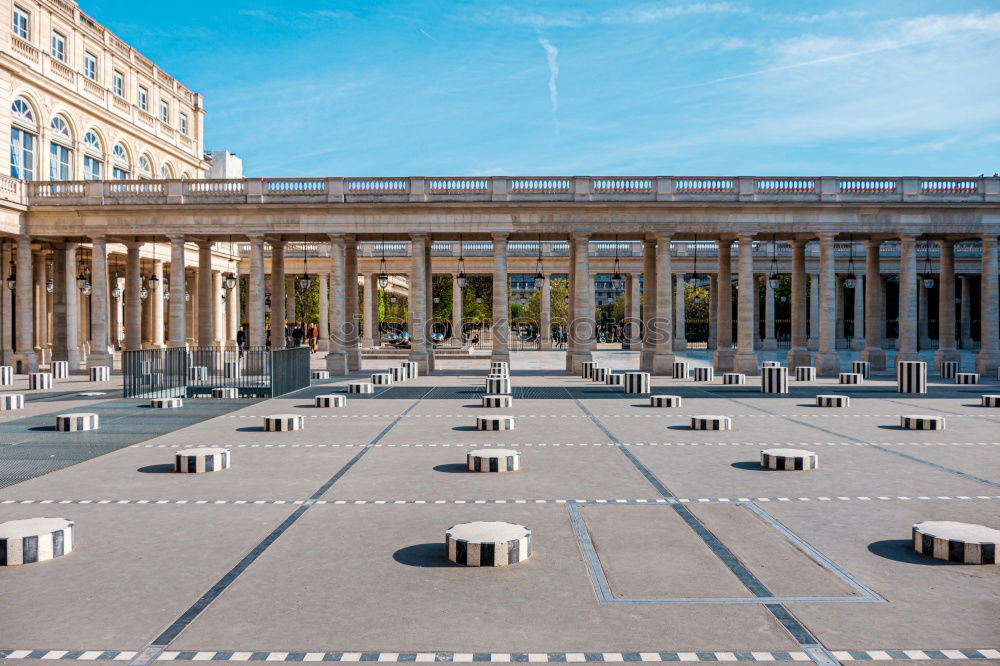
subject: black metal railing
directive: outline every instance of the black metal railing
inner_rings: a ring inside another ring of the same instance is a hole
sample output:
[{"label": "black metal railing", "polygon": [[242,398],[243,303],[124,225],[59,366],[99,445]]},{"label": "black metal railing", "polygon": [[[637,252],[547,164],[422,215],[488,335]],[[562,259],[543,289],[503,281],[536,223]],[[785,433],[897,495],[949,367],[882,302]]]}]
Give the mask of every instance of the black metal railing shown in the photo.
[{"label": "black metal railing", "polygon": [[270,379],[271,397],[281,396],[306,387],[310,386],[310,351],[308,347],[295,347],[270,351]]}]

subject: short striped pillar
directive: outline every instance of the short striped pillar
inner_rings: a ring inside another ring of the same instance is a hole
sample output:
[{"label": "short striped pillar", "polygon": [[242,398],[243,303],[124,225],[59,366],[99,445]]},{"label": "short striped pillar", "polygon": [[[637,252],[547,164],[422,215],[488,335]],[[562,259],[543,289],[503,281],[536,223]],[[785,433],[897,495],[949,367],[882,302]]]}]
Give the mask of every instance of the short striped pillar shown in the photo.
[{"label": "short striped pillar", "polygon": [[795,368],[795,375],[796,381],[816,381],[816,368],[813,366],[799,366]]},{"label": "short striped pillar", "polygon": [[746,375],[742,373],[727,372],[722,374],[723,384],[726,385],[746,385]]},{"label": "short striped pillar", "polygon": [[89,368],[90,374],[90,381],[94,382],[109,381],[111,372],[109,366],[94,366]]},{"label": "short striped pillar", "polygon": [[374,393],[374,387],[372,383],[368,382],[350,382],[348,385],[348,393],[363,394],[370,394]]},{"label": "short striped pillar", "polygon": [[761,371],[761,391],[765,393],[788,393],[788,368],[779,366],[762,366]]},{"label": "short striped pillar", "polygon": [[264,417],[264,430],[267,432],[279,432],[300,430],[304,428],[304,416],[293,414],[279,414],[277,415],[269,415]]},{"label": "short striped pillar", "polygon": [[901,428],[908,430],[944,430],[946,425],[945,417],[932,415],[902,415],[900,424]]},{"label": "short striped pillar", "polygon": [[840,395],[816,395],[816,406],[820,407],[843,408],[849,407],[850,403],[850,400],[848,396]]},{"label": "short striped pillar", "polygon": [[986,407],[1000,407],[1000,395],[981,395],[981,406]]},{"label": "short striped pillar", "polygon": [[467,454],[467,470],[475,472],[506,472],[515,471],[520,468],[520,455],[517,451],[506,449],[478,449]]},{"label": "short striped pillar", "polygon": [[606,373],[605,381],[606,385],[619,386],[623,386],[624,377],[624,373],[615,373],[610,371]]},{"label": "short striped pillar", "polygon": [[865,379],[869,379],[870,377],[871,366],[870,362],[864,361],[854,361],[851,365],[851,372],[859,374]]},{"label": "short striped pillar", "polygon": [[927,366],[926,362],[920,361],[901,361],[897,363],[897,391],[901,393],[927,393]]},{"label": "short striped pillar", "polygon": [[98,414],[94,413],[68,413],[56,416],[56,430],[62,432],[69,432],[95,430],[99,428],[99,421]]},{"label": "short striped pillar", "polygon": [[604,383],[606,382],[606,378],[609,373],[609,369],[602,367],[595,367],[592,372],[593,372],[593,379],[595,382]]},{"label": "short striped pillar", "polygon": [[482,396],[482,407],[489,408],[507,408],[512,407],[512,395],[492,395],[488,394]]},{"label": "short striped pillar", "polygon": [[207,381],[208,377],[208,371],[207,366],[192,366],[188,368],[188,375],[189,381]]},{"label": "short striped pillar", "polygon": [[812,470],[818,468],[818,454],[797,449],[769,449],[760,452],[760,465],[766,469],[789,471],[799,471]]},{"label": "short striped pillar", "polygon": [[232,387],[216,387],[211,389],[211,397],[214,399],[239,399],[239,392],[238,388]]},{"label": "short striped pillar", "polygon": [[42,390],[52,388],[53,380],[52,373],[45,372],[29,373],[29,390]]},{"label": "short striped pillar", "polygon": [[13,366],[3,365],[0,368],[0,385],[9,385],[13,383]]},{"label": "short striped pillar", "polygon": [[490,416],[481,416],[476,419],[477,430],[482,431],[496,431],[511,430],[515,429],[515,420],[513,416],[503,415],[492,415]]},{"label": "short striped pillar", "polygon": [[16,410],[24,408],[24,394],[4,394],[0,396],[0,410]]},{"label": "short striped pillar", "polygon": [[314,397],[314,407],[321,408],[343,407],[346,406],[347,402],[346,396],[339,394],[327,394]]},{"label": "short striped pillar", "polygon": [[839,373],[839,384],[850,385],[858,385],[863,384],[864,378],[860,373],[850,372],[852,373]]},{"label": "short striped pillar", "polygon": [[650,398],[650,407],[667,408],[682,407],[682,400],[681,396],[673,395],[652,395]]},{"label": "short striped pillar", "polygon": [[328,370],[311,370],[311,379],[318,380],[329,379],[330,375]]},{"label": "short striped pillar", "polygon": [[693,371],[694,382],[710,382],[714,381],[714,368],[710,367],[696,367]]},{"label": "short striped pillar", "polygon": [[179,397],[167,397],[165,398],[154,398],[150,399],[150,408],[167,409],[183,408],[183,399]]},{"label": "short striped pillar", "polygon": [[9,521],[0,524],[0,566],[12,566],[35,563],[50,560],[70,553],[74,545],[74,523],[68,519],[41,517]]},{"label": "short striped pillar", "polygon": [[960,371],[960,361],[941,361],[939,376],[944,379],[949,379],[954,378],[956,374]]},{"label": "short striped pillar", "polygon": [[988,565],[1000,564],[998,557],[1000,550],[1000,530],[981,525],[949,521],[925,521],[912,525],[912,542],[915,551],[936,559],[965,564]]},{"label": "short striped pillar", "polygon": [[672,364],[672,377],[676,379],[688,379],[690,368],[689,362],[683,361],[674,361]]},{"label": "short striped pillar", "polygon": [[581,366],[581,377],[587,379],[593,379],[593,372],[596,367],[598,367],[598,363],[593,361],[584,361]]},{"label": "short striped pillar", "polygon": [[408,372],[406,368],[400,367],[393,367],[388,369],[389,373],[391,376],[393,383],[406,381],[408,378]]},{"label": "short striped pillar", "polygon": [[175,455],[174,464],[174,471],[178,473],[205,473],[225,470],[231,467],[231,451],[225,448],[217,447],[202,447],[178,451]]},{"label": "short striped pillar", "polygon": [[491,372],[499,372],[509,374],[509,363],[501,361],[491,361]]},{"label": "short striped pillar", "polygon": [[511,394],[511,380],[507,377],[487,377],[485,388],[488,395]]},{"label": "short striped pillar", "polygon": [[762,361],[761,368],[771,367],[781,367],[781,361]]},{"label": "short striped pillar", "polygon": [[419,374],[417,362],[405,361],[400,363],[400,367],[405,368],[407,372],[407,379],[417,378]]},{"label": "short striped pillar", "polygon": [[226,361],[223,367],[225,379],[234,379],[242,377],[242,367],[240,361]]},{"label": "short striped pillar", "polygon": [[371,383],[374,385],[391,385],[393,380],[392,379],[392,375],[388,373],[373,373],[371,376]]},{"label": "short striped pillar", "polygon": [[646,394],[650,393],[650,373],[646,372],[625,372],[623,387],[624,393],[633,394]]},{"label": "short striped pillar", "polygon": [[713,415],[701,415],[699,416],[692,416],[690,420],[690,427],[694,430],[700,430],[727,431],[732,429],[732,423],[729,417]]},{"label": "short striped pillar", "polygon": [[980,376],[978,373],[968,372],[959,372],[954,374],[954,383],[962,385],[971,385],[980,383]]},{"label": "short striped pillar", "polygon": [[69,377],[69,363],[66,361],[51,361],[51,370],[52,374],[55,379],[63,379]]},{"label": "short striped pillar", "polygon": [[524,526],[502,522],[472,522],[453,526],[446,531],[445,547],[449,561],[463,566],[493,567],[506,566],[527,560],[531,554],[531,532]]}]

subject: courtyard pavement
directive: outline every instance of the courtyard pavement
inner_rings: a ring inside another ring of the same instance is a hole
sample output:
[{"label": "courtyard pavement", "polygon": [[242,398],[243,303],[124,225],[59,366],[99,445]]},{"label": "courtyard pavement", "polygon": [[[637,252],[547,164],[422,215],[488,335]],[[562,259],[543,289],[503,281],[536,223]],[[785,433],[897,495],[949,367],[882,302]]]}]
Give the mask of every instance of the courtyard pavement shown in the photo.
[{"label": "courtyard pavement", "polygon": [[[187,400],[181,410],[150,410],[143,401],[122,400],[118,385],[59,379],[51,392],[28,392],[24,411],[0,413],[0,522],[41,515],[75,521],[77,547],[68,556],[32,565],[0,568],[0,659],[13,664],[55,659],[91,664],[118,663],[295,661],[616,662],[694,661],[948,663],[963,659],[1000,665],[1000,567],[951,564],[915,554],[909,544],[911,524],[925,520],[967,521],[1000,528],[1000,410],[979,407],[979,395],[1000,390],[994,377],[977,386],[957,386],[931,375],[928,395],[901,395],[890,375],[877,375],[860,387],[790,380],[791,394],[762,395],[757,377],[743,387],[654,377],[653,392],[682,395],[682,408],[650,408],[649,399],[563,373],[559,352],[522,352],[512,356],[513,408],[493,411],[478,406],[488,362],[483,358],[438,360],[438,373],[349,398],[346,408],[314,409],[313,396],[346,390],[347,379],[326,380],[280,400]],[[499,519],[531,528],[533,556],[525,562],[496,570],[453,566],[444,558],[444,531],[458,522]],[[231,448],[232,469],[204,475],[172,474],[173,452],[196,445]],[[514,448],[522,454],[522,470],[498,475],[465,472],[465,454],[474,447]],[[819,454],[819,469],[807,472],[765,471],[757,463],[762,448],[804,448]],[[101,413],[102,429],[92,433],[55,433],[54,414],[85,409]],[[899,430],[900,414],[945,415],[945,431]],[[513,432],[476,432],[476,415],[510,413],[518,422]],[[303,431],[264,433],[264,414],[303,414]],[[687,422],[695,414],[729,415],[734,427],[728,432],[692,431]],[[616,370],[637,367],[636,353],[598,352],[595,360]],[[818,392],[850,395],[848,409],[815,408]],[[365,362],[366,374],[399,362]],[[707,352],[689,352],[693,364],[707,364]],[[88,390],[107,391],[107,396],[78,396]]]}]

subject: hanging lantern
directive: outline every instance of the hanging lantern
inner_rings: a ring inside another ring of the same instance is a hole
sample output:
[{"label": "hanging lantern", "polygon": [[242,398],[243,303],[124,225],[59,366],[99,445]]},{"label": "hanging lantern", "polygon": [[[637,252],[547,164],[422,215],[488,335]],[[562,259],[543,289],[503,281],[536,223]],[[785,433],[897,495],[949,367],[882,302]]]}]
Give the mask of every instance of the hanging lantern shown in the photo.
[{"label": "hanging lantern", "polygon": [[539,233],[538,240],[538,246],[536,264],[536,274],[534,278],[534,286],[536,290],[540,290],[544,287],[545,277],[543,271],[542,246],[541,236]]},{"label": "hanging lantern", "polygon": [[235,288],[239,279],[233,274],[229,274],[225,276],[223,281],[223,285],[226,290],[231,290]]},{"label": "hanging lantern", "polygon": [[45,288],[47,293],[52,293],[54,290],[54,281],[52,278],[48,278],[46,282],[46,286]]},{"label": "hanging lantern", "polygon": [[611,285],[613,289],[617,291],[623,289],[625,281],[620,271],[619,246],[618,236],[616,233],[615,240],[615,250],[614,273],[611,279]]},{"label": "hanging lantern", "polygon": [[465,271],[464,258],[464,245],[461,233],[460,236],[459,242],[460,254],[458,262],[458,270],[457,281],[459,289],[465,289],[468,281]]},{"label": "hanging lantern", "polygon": [[389,283],[389,276],[387,272],[387,265],[385,257],[385,234],[382,235],[381,250],[381,258],[378,277],[377,275],[377,281],[380,288],[385,290]]},{"label": "hanging lantern", "polygon": [[154,274],[148,278],[147,283],[150,291],[157,291],[159,284],[159,278]]},{"label": "hanging lantern", "polygon": [[185,302],[189,302],[191,297],[189,292],[185,292],[185,297],[184,295],[185,301]]},{"label": "hanging lantern", "polygon": [[777,271],[776,250],[776,234],[772,234],[772,259],[770,269],[770,274],[768,278],[768,283],[772,289],[777,289],[780,285],[780,278]]},{"label": "hanging lantern", "polygon": [[296,284],[300,292],[304,292],[308,290],[312,282],[307,273],[307,262],[308,248],[306,238],[304,235],[302,244],[303,250],[303,273],[296,280]]},{"label": "hanging lantern", "polygon": [[82,291],[86,287],[88,282],[85,274],[81,271],[77,277],[76,280],[78,288]]},{"label": "hanging lantern", "polygon": [[[139,292],[139,296],[141,300],[146,300],[148,296],[149,292],[145,286],[142,286]],[[84,287],[89,286],[89,284]]]},{"label": "hanging lantern", "polygon": [[88,296],[90,295],[92,291],[92,287],[90,283],[88,282],[84,287],[82,291],[83,295]]},{"label": "hanging lantern", "polygon": [[117,278],[114,286],[111,290],[111,294],[114,299],[117,300],[121,297],[122,291],[120,287],[117,283]]},{"label": "hanging lantern", "polygon": [[391,295],[389,300],[390,304],[396,304],[397,300],[397,298],[395,295]]},{"label": "hanging lantern", "polygon": [[308,290],[311,284],[311,278],[307,274],[303,274],[296,278],[296,283],[297,287],[300,291],[304,292]]},{"label": "hanging lantern", "polygon": [[475,300],[477,304],[482,304],[482,298],[477,296]]},{"label": "hanging lantern", "polygon": [[924,274],[922,281],[924,288],[929,289],[933,288],[935,281],[932,273],[932,269],[930,259],[930,242],[929,239],[925,241],[925,253]]},{"label": "hanging lantern", "polygon": [[849,258],[848,273],[844,279],[844,285],[846,288],[853,289],[856,285],[856,278],[854,269],[853,254],[853,234],[849,234]]},{"label": "hanging lantern", "polygon": [[169,300],[170,293],[169,291],[166,287],[163,291],[163,297],[164,301]]}]

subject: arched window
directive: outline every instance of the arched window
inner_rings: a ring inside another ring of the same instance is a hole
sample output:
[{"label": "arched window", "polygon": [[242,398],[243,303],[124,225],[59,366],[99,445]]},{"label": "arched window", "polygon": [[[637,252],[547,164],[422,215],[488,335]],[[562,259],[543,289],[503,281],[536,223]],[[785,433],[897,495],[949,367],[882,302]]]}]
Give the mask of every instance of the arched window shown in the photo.
[{"label": "arched window", "polygon": [[35,155],[37,140],[37,126],[34,113],[31,106],[21,97],[15,99],[11,106],[12,114],[12,122],[10,144],[10,173],[12,177],[27,180],[35,180]]},{"label": "arched window", "polygon": [[69,124],[62,116],[57,115],[52,118],[50,125],[51,132],[50,151],[50,180],[55,181],[71,180],[72,174],[72,139]]},{"label": "arched window", "polygon": [[160,173],[160,178],[166,180],[174,178],[172,170],[168,163],[161,164]]},{"label": "arched window", "polygon": [[182,173],[180,177],[182,180],[186,180],[190,179],[190,174],[186,171],[182,172]]},{"label": "arched window", "polygon": [[101,180],[103,173],[103,157],[102,145],[99,137],[93,131],[89,131],[85,134],[84,141],[84,180]]},{"label": "arched window", "polygon": [[147,155],[144,154],[139,157],[138,166],[139,177],[143,179],[148,179],[152,178],[153,172],[152,163],[150,159]]},{"label": "arched window", "polygon": [[113,160],[114,164],[113,168],[112,177],[119,180],[125,180],[129,178],[131,167],[129,158],[126,148],[120,143],[116,143],[113,149]]}]

